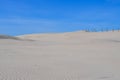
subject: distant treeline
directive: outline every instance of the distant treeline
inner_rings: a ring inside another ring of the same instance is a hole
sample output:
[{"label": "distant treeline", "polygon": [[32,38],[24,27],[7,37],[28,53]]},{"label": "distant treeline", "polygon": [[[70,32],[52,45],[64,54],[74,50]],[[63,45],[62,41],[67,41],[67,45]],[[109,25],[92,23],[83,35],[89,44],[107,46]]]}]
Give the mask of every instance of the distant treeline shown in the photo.
[{"label": "distant treeline", "polygon": [[84,30],[82,31],[91,32],[101,32],[112,31],[112,32],[116,31],[120,32],[120,27],[87,27],[81,30]]}]

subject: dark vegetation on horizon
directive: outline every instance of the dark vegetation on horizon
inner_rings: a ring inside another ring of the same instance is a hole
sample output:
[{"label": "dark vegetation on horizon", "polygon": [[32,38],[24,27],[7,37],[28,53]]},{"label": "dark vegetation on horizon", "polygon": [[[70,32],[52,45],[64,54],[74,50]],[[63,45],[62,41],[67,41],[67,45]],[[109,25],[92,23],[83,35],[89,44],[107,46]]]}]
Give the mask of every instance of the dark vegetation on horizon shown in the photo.
[{"label": "dark vegetation on horizon", "polygon": [[99,28],[90,27],[88,28],[89,27],[82,29],[83,31],[88,32],[105,32],[112,31],[112,32],[116,31],[120,32],[120,27],[116,27],[118,28],[114,27],[108,28],[109,27]]}]

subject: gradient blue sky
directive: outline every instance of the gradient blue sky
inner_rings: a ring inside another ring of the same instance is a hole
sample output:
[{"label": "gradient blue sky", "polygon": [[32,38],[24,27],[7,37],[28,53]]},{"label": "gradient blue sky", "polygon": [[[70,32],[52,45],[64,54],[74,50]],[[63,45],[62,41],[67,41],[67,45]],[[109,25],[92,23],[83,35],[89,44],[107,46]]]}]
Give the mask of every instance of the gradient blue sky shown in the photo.
[{"label": "gradient blue sky", "polygon": [[76,31],[87,28],[88,27],[95,27],[99,28],[103,27],[107,27],[111,28],[112,27],[116,27],[116,28],[120,26],[120,0],[0,0],[0,34],[18,35],[36,33],[44,33],[59,32],[63,32]]}]

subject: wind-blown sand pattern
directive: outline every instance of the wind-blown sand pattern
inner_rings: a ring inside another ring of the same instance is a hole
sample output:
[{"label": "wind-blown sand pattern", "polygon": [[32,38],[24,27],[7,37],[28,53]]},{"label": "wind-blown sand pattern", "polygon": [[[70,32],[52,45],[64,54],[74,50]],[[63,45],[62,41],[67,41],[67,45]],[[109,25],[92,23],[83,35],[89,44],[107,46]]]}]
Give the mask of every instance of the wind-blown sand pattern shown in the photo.
[{"label": "wind-blown sand pattern", "polygon": [[[22,40],[7,39],[0,39],[0,80],[120,80],[120,32],[90,32],[92,33],[86,32],[71,32],[71,33],[51,34],[35,34],[19,36],[17,36],[23,40],[21,41]],[[23,38],[24,39],[26,40],[24,42]],[[34,41],[29,41],[29,40],[33,40]]]}]

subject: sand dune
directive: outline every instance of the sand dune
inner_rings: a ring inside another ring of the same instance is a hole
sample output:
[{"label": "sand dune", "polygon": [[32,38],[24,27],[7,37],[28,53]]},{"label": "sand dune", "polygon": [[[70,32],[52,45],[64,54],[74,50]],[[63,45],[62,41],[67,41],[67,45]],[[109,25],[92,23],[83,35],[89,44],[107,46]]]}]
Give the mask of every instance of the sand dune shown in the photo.
[{"label": "sand dune", "polygon": [[20,40],[18,37],[15,37],[7,35],[0,35],[0,39],[9,39]]},{"label": "sand dune", "polygon": [[10,40],[15,40],[28,41],[35,41],[31,39],[29,39],[25,38],[27,39],[23,38],[22,38],[15,36],[17,37],[13,36],[5,35],[0,35],[0,39],[5,39],[3,40],[7,39]]},{"label": "sand dune", "polygon": [[[81,32],[77,31],[79,32],[75,32],[52,34],[35,34],[16,36],[20,39],[25,39],[25,41],[16,40],[6,38],[0,36],[0,47],[0,80],[120,80],[120,36],[120,32],[90,32],[92,33],[86,32]],[[33,41],[26,41],[28,40],[35,40]]]}]

